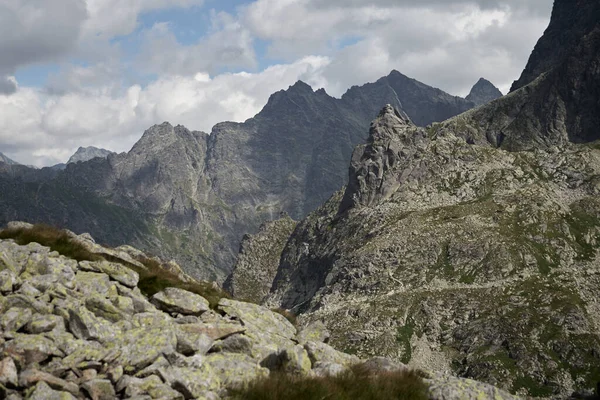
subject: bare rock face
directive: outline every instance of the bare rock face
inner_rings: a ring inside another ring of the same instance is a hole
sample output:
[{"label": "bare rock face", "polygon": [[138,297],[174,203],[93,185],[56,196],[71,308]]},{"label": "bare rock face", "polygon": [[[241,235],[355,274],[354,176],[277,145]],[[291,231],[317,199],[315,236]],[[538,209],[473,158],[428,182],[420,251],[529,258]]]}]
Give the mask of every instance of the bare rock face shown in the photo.
[{"label": "bare rock face", "polygon": [[270,290],[278,268],[281,255],[289,237],[298,223],[286,215],[279,219],[263,224],[257,234],[244,236],[240,248],[240,252],[233,271],[226,281],[224,288],[232,293],[235,297],[254,302],[260,303]]},{"label": "bare rock face", "polygon": [[549,71],[558,66],[571,56],[572,49],[579,46],[585,36],[595,29],[600,19],[600,4],[592,0],[573,1],[569,0],[556,0],[554,4],[551,21],[543,36],[536,45],[531,55],[528,63],[520,78],[512,84],[511,93],[531,83],[540,75]]},{"label": "bare rock face", "polygon": [[470,93],[465,99],[474,103],[478,106],[488,103],[503,96],[499,89],[494,86],[491,82],[483,78],[481,78],[473,87],[470,92]]},{"label": "bare rock face", "polygon": [[[387,107],[374,123],[368,146],[359,147],[351,169],[351,185],[298,225],[285,248],[268,303],[303,313],[304,321],[324,321],[331,332],[331,344],[360,356],[382,355],[426,369],[454,373],[495,384],[507,390],[536,396],[563,395],[595,387],[597,358],[591,354],[600,354],[600,323],[594,287],[600,283],[600,263],[597,256],[600,207],[595,177],[600,173],[600,153],[592,147],[577,145],[551,151],[509,152],[471,144],[447,130],[434,135],[412,126]],[[577,369],[571,368],[574,358],[578,360]],[[545,359],[553,359],[549,370]]]},{"label": "bare rock face", "polygon": [[116,154],[108,150],[103,149],[92,146],[88,147],[79,147],[75,154],[70,157],[67,163],[68,164],[88,161],[95,158],[105,158],[112,154]]}]

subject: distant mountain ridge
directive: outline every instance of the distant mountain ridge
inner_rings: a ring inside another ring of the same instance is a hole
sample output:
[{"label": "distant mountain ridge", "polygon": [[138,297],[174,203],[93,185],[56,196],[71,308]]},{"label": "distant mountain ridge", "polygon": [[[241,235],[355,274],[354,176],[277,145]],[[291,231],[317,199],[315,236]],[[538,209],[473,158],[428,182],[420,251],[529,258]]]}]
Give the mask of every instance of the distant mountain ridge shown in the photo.
[{"label": "distant mountain ridge", "polygon": [[17,165],[20,164],[16,162],[6,156],[2,153],[0,151],[0,162],[10,165]]},{"label": "distant mountain ridge", "polygon": [[474,103],[478,106],[488,103],[503,96],[502,92],[497,88],[489,81],[483,78],[481,78],[473,87],[470,92],[466,99]]},{"label": "distant mountain ridge", "polygon": [[79,162],[85,162],[97,157],[104,158],[108,157],[111,154],[115,154],[114,152],[92,146],[87,147],[79,147],[77,151],[71,156],[67,162],[69,164]]},{"label": "distant mountain ridge", "polygon": [[[346,170],[354,147],[366,140],[369,124],[382,106],[389,103],[405,111],[415,123],[425,125],[451,117],[475,106],[472,102],[453,96],[394,71],[376,82],[351,88],[338,100],[321,89],[316,91],[302,81],[272,95],[263,109],[254,117],[242,123],[226,122],[215,125],[210,135],[167,123],[150,127],[128,153],[107,155],[84,162],[69,163],[62,172],[44,170],[36,174],[20,170],[1,177],[7,186],[17,185],[20,189],[0,200],[6,202],[0,213],[0,224],[13,220],[27,220],[31,222],[47,222],[81,232],[87,231],[106,244],[127,242],[167,258],[174,258],[193,276],[222,282],[233,267],[243,234],[256,232],[263,222],[275,219],[283,211],[295,219],[301,219],[316,208],[347,182]],[[84,216],[89,207],[78,204],[83,197],[95,198],[89,219]],[[47,198],[39,199],[39,185],[45,189]],[[102,223],[103,209],[110,221]],[[123,228],[114,231],[120,217]],[[89,156],[98,152],[82,151]]]}]

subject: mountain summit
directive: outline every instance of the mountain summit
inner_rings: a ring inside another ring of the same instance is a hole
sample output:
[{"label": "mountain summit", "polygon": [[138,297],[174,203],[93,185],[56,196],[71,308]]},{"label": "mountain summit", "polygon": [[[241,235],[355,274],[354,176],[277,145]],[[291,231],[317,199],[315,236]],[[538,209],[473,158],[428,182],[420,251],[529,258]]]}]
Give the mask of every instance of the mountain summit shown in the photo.
[{"label": "mountain summit", "polygon": [[474,85],[466,99],[476,104],[477,106],[482,105],[494,100],[503,96],[502,92],[497,88],[489,81],[483,78],[479,78],[481,79]]},{"label": "mountain summit", "polygon": [[75,154],[72,155],[66,164],[89,161],[90,160],[97,157],[104,158],[108,157],[111,154],[116,154],[110,151],[92,146],[88,147],[79,147]]}]

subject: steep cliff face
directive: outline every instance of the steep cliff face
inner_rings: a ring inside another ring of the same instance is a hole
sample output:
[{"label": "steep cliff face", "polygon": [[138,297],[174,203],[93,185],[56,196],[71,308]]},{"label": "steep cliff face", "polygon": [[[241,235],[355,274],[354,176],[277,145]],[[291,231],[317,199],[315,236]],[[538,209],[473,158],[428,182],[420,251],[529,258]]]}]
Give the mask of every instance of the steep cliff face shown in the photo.
[{"label": "steep cliff face", "polygon": [[276,220],[264,223],[255,235],[245,235],[240,246],[240,251],[232,273],[225,282],[224,288],[237,298],[252,302],[261,303],[270,290],[278,269],[281,255],[297,223],[286,215]]},{"label": "steep cliff face", "polygon": [[520,78],[512,84],[511,92],[519,89],[534,81],[538,76],[562,64],[571,54],[574,47],[579,46],[583,39],[587,35],[596,27],[600,17],[600,4],[593,0],[557,0],[554,4],[551,21],[546,31],[533,50],[527,65]]}]

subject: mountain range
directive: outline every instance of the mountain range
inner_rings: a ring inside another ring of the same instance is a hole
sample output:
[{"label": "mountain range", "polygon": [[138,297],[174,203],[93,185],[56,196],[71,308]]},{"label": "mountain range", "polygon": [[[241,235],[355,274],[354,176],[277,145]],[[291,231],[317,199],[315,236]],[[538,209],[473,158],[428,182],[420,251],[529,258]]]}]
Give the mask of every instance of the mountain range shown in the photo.
[{"label": "mountain range", "polygon": [[315,91],[301,80],[289,88],[273,94],[259,114],[243,123],[225,122],[216,125],[209,134],[166,123],[150,127],[128,153],[110,154],[105,151],[80,149],[63,170],[46,168],[36,172],[13,166],[0,167],[0,188],[7,194],[0,197],[0,224],[13,220],[48,223],[80,232],[89,232],[104,243],[115,245],[125,242],[176,260],[193,276],[222,282],[232,270],[243,234],[256,232],[263,222],[276,219],[282,211],[299,220],[319,206],[348,181],[346,169],[355,146],[364,142],[370,121],[386,103],[403,110],[419,125],[425,125],[457,115],[492,97],[487,86],[476,85],[473,91],[476,102],[453,96],[407,77],[393,70],[389,75],[369,84],[352,87],[339,99],[329,96],[322,88]]},{"label": "mountain range", "polygon": [[236,269],[227,282],[236,296],[255,298],[272,307],[284,307],[302,315],[303,323],[321,321],[332,331],[331,342],[340,349],[360,356],[375,354],[401,360],[421,369],[445,371],[491,383],[518,395],[548,398],[591,398],[600,376],[600,255],[600,134],[598,121],[600,106],[600,2],[556,0],[550,25],[537,45],[522,76],[509,95],[426,128],[415,125],[404,110],[387,104],[371,125],[367,142],[356,147],[350,163],[348,185],[294,227],[275,221],[244,240]]},{"label": "mountain range", "polygon": [[[482,78],[464,100],[394,72],[378,81],[349,89],[339,100],[300,82],[273,95],[260,113],[243,123],[218,123],[209,134],[166,123],[149,128],[129,152],[67,165],[63,172],[0,163],[0,223],[19,219],[68,227],[77,232],[91,232],[101,243],[113,244],[129,243],[167,258],[175,258],[190,275],[222,282],[236,297],[264,304],[259,316],[281,308],[298,315],[300,325],[325,327],[332,346],[363,359],[379,355],[424,371],[424,375],[448,374],[479,380],[526,398],[592,398],[600,378],[600,121],[600,2],[556,0],[549,26],[535,47],[525,69],[506,97]],[[225,300],[225,314],[232,305]]]}]

